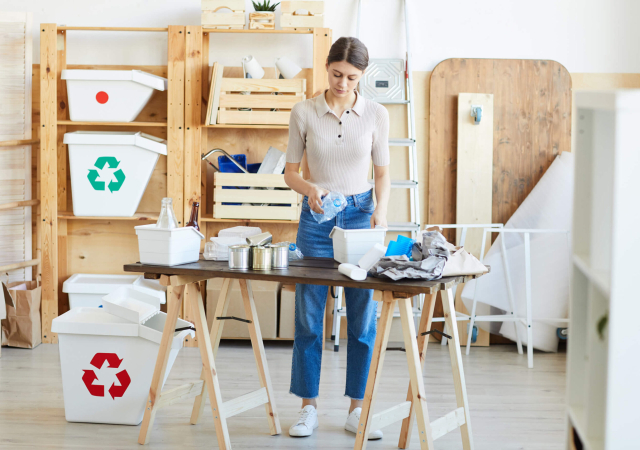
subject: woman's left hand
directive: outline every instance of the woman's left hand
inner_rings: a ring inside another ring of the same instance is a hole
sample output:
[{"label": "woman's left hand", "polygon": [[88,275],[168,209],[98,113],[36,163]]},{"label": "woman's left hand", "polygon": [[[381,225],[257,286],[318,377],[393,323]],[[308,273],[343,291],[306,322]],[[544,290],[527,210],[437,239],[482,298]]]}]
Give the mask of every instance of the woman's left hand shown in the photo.
[{"label": "woman's left hand", "polygon": [[376,225],[383,226],[381,227],[388,228],[386,216],[386,212],[376,208],[373,213],[370,220],[371,226],[371,228],[375,228]]}]

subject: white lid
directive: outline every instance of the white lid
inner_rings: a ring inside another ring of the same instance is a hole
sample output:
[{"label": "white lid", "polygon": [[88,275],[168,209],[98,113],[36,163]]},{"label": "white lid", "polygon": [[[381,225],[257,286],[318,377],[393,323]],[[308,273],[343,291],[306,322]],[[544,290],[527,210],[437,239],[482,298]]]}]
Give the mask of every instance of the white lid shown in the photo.
[{"label": "white lid", "polygon": [[330,233],[329,237],[332,238],[336,232],[340,232],[345,234],[349,234],[377,232],[382,232],[382,231],[386,233],[387,229],[381,226],[377,225],[376,224],[375,228],[359,229],[343,229],[335,225]]},{"label": "white lid", "polygon": [[103,307],[107,313],[117,316],[128,321],[141,324],[159,312],[160,308],[160,301],[157,296],[149,293],[147,289],[134,286],[122,286],[102,299]]},{"label": "white lid", "polygon": [[78,308],[74,308],[58,317],[52,320],[52,331],[61,334],[78,334],[112,336],[139,336],[139,324],[131,322],[106,312],[103,308],[83,307]]},{"label": "white lid", "polygon": [[146,292],[159,298],[161,304],[166,304],[166,294],[167,288],[160,284],[159,280],[155,280],[145,279],[143,275],[140,275],[136,281],[132,284],[135,286],[146,291]]},{"label": "white lid", "polygon": [[188,239],[194,236],[190,233],[195,233],[201,241],[205,236],[193,227],[163,228],[159,228],[154,224],[149,224],[147,225],[142,225],[134,227],[138,236],[145,235],[144,240],[166,240],[167,238],[176,239]]},{"label": "white lid", "polygon": [[122,286],[131,285],[136,282],[140,275],[120,275],[98,274],[74,274],[63,283],[63,293],[103,294],[105,295],[110,293]]},{"label": "white lid", "polygon": [[167,90],[168,86],[168,79],[138,70],[92,70],[66,69],[61,71],[61,79],[66,80],[115,81],[132,81],[162,91]]},{"label": "white lid", "polygon": [[244,238],[253,236],[262,233],[261,228],[257,227],[238,226],[234,227],[223,229],[218,232],[218,237],[239,237]]},{"label": "white lid", "polygon": [[64,144],[97,145],[128,145],[135,146],[167,156],[167,141],[163,139],[141,132],[102,131],[76,131],[74,132],[65,133],[63,141]]}]

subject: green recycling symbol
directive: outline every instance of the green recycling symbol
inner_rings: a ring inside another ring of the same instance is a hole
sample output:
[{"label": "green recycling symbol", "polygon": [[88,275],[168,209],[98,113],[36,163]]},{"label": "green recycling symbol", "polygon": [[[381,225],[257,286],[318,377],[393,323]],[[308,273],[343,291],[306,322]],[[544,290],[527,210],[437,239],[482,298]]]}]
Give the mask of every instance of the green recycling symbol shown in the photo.
[{"label": "green recycling symbol", "polygon": [[[120,163],[114,156],[100,156],[94,164],[95,167],[101,170],[108,164],[109,168],[116,169]],[[117,181],[111,180],[108,185],[109,190],[112,192],[118,191],[121,187],[125,179],[125,173],[120,169],[112,173]],[[88,174],[88,178],[94,190],[103,191],[105,190],[105,181],[96,181],[99,176],[98,170],[90,169]]]}]

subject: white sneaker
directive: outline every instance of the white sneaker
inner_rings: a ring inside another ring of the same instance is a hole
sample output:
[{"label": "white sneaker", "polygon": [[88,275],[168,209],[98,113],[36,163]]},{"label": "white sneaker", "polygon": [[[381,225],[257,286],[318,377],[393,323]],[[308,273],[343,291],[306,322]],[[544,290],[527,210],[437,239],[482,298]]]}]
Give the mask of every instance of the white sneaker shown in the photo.
[{"label": "white sneaker", "polygon": [[[362,410],[363,408],[357,407],[348,415],[347,420],[344,429],[355,434],[357,433],[359,423]],[[368,440],[377,440],[382,438],[383,434],[381,430],[374,431],[370,431],[368,438]]]},{"label": "white sneaker", "polygon": [[306,405],[300,412],[300,416],[296,424],[292,425],[289,430],[289,435],[293,437],[306,437],[311,435],[314,429],[318,428],[319,425],[317,411],[313,405]]}]

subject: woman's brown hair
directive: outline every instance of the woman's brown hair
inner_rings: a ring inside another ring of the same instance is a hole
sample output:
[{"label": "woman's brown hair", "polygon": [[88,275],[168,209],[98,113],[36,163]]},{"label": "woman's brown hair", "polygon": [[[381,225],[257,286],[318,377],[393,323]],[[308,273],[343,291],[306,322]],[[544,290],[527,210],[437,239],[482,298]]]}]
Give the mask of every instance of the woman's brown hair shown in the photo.
[{"label": "woman's brown hair", "polygon": [[327,64],[332,64],[330,63],[345,61],[362,71],[363,71],[367,68],[369,59],[367,47],[358,39],[354,37],[342,37],[333,43],[330,49],[327,60]]}]

